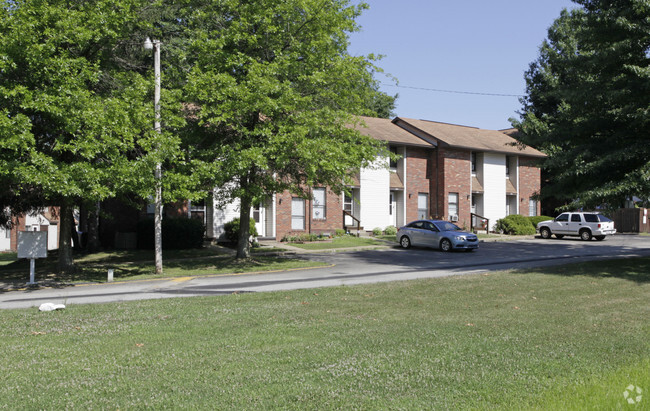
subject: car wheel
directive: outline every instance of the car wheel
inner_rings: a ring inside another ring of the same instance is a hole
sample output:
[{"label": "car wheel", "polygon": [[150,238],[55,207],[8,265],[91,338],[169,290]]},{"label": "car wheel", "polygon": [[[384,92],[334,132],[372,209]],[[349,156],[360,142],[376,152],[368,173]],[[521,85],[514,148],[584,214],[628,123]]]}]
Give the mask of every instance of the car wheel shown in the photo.
[{"label": "car wheel", "polygon": [[595,239],[599,241],[601,241],[605,239],[606,237],[607,236],[602,236],[602,235],[600,236],[595,236]]},{"label": "car wheel", "polygon": [[551,233],[550,229],[546,228],[541,228],[540,230],[540,234],[543,239],[550,239],[551,237]]},{"label": "car wheel", "polygon": [[559,234],[555,234],[555,237],[558,239],[562,239],[564,236],[565,235]]},{"label": "car wheel", "polygon": [[446,252],[451,251],[452,247],[450,240],[446,239],[442,239],[440,243],[440,248],[441,250]]},{"label": "car wheel", "polygon": [[580,238],[585,241],[587,241],[591,240],[592,236],[591,232],[587,229],[582,229],[584,230],[580,231]]},{"label": "car wheel", "polygon": [[400,244],[403,248],[407,249],[411,247],[411,242],[409,238],[410,237],[404,236],[400,238]]}]

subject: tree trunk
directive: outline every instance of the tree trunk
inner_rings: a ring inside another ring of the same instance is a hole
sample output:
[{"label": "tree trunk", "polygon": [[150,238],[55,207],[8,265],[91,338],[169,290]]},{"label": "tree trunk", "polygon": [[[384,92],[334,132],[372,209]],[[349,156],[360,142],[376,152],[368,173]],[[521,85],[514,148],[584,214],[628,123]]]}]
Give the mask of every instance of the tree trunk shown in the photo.
[{"label": "tree trunk", "polygon": [[240,203],[240,224],[236,259],[246,259],[250,258],[250,244],[249,240],[250,236],[250,212],[252,201],[248,198],[242,197]]},{"label": "tree trunk", "polygon": [[99,220],[100,204],[101,203],[97,202],[93,210],[89,211],[88,219],[87,224],[87,242],[86,247],[89,252],[97,252],[101,247],[99,239]]},{"label": "tree trunk", "polygon": [[74,229],[74,221],[72,213],[73,207],[65,202],[61,205],[60,214],[59,241],[58,260],[58,272],[63,273],[74,272],[74,263],[72,253],[72,241],[71,234]]}]

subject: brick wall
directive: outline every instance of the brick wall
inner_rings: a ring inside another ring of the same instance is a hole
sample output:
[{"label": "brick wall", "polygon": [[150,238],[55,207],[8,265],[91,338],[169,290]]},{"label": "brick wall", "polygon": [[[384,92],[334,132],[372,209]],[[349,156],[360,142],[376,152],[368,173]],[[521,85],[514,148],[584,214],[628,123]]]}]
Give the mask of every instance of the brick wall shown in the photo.
[{"label": "brick wall", "polygon": [[[538,165],[538,160],[534,158],[520,157],[519,160],[519,205],[520,215],[529,216],[529,198],[539,193],[541,181],[541,171]],[[540,215],[541,211],[541,205],[538,200],[536,215]]]},{"label": "brick wall", "polygon": [[311,233],[316,234],[327,233],[334,234],[335,230],[343,228],[343,214],[342,207],[343,197],[327,189],[326,192],[326,214],[324,219],[313,219],[312,201],[310,198],[305,200],[305,228],[302,230],[295,230],[291,228],[292,198],[298,197],[288,191],[276,195],[276,238],[278,241],[288,235],[296,235],[306,233]]},{"label": "brick wall", "polygon": [[406,223],[418,219],[418,194],[425,193],[429,195],[429,215],[431,215],[433,209],[432,204],[433,199],[430,193],[430,178],[434,169],[431,167],[430,160],[432,150],[414,147],[407,147],[406,152],[406,183],[405,190],[406,212]]},{"label": "brick wall", "polygon": [[440,218],[449,220],[448,210],[449,202],[449,193],[458,193],[458,213],[459,219],[457,223],[460,227],[465,227],[469,229],[470,225],[471,201],[471,176],[470,151],[445,148],[439,148],[439,152],[438,157],[443,165],[438,171],[439,176],[442,175],[443,181],[440,189],[438,202],[441,206],[440,211]]},{"label": "brick wall", "polygon": [[16,216],[12,217],[12,226],[10,234],[10,248],[13,252],[17,251],[18,237],[18,231],[25,231],[25,224],[26,220],[24,215],[22,216]]}]

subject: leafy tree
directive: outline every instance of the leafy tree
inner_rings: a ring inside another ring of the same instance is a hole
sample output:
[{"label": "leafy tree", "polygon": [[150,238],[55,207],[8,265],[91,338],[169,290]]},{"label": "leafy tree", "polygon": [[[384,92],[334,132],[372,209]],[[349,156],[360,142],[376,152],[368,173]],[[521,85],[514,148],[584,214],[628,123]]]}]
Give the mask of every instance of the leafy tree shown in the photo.
[{"label": "leafy tree", "polygon": [[548,31],[548,39],[542,43],[538,59],[532,63],[526,74],[527,96],[522,100],[523,109],[521,121],[513,120],[513,125],[522,131],[521,141],[544,151],[548,156],[543,165],[552,181],[542,189],[542,197],[555,197],[564,201],[567,207],[594,207],[605,204],[618,207],[627,197],[636,196],[646,199],[650,198],[650,84],[650,4],[643,0],[573,0],[582,7],[563,11]]},{"label": "leafy tree", "polygon": [[152,185],[154,163],[163,160],[174,148],[173,140],[162,138],[152,130],[151,85],[143,77],[144,69],[125,58],[141,48],[142,40],[129,37],[140,29],[141,19],[137,13],[142,7],[138,0],[110,1],[19,0],[0,4],[0,181],[3,187],[2,208],[9,206],[18,211],[37,206],[57,205],[61,207],[60,219],[59,270],[64,271],[73,269],[70,239],[73,229],[72,208],[81,203],[92,204],[127,190],[146,193]]},{"label": "leafy tree", "polygon": [[355,122],[354,114],[375,114],[368,104],[377,95],[372,73],[372,58],[351,56],[347,53],[348,33],[357,29],[355,19],[366,5],[351,6],[347,0],[262,0],[254,1],[226,0],[205,0],[189,19],[188,26],[194,40],[189,53],[195,60],[187,81],[188,118],[193,127],[192,158],[218,166],[211,183],[223,188],[219,191],[223,201],[236,199],[240,201],[240,226],[237,256],[244,259],[250,255],[248,237],[251,205],[275,193],[287,190],[308,197],[307,186],[326,185],[341,193],[351,172],[369,164],[381,149],[380,144],[349,126]]}]

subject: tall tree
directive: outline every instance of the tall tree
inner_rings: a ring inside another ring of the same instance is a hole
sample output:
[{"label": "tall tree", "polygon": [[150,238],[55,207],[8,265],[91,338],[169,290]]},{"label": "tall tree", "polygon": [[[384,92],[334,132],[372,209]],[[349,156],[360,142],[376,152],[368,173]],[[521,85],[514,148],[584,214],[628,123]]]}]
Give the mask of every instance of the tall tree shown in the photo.
[{"label": "tall tree", "polygon": [[18,0],[0,4],[0,180],[3,184],[2,207],[9,206],[18,210],[33,206],[56,205],[61,207],[60,217],[59,270],[66,271],[73,269],[70,234],[73,230],[72,208],[83,202],[90,204],[113,196],[126,189],[144,192],[151,184],[154,166],[169,150],[170,144],[153,132],[150,83],[142,77],[142,67],[134,67],[115,52],[140,50],[143,38],[130,38],[141,23],[137,12],[141,7],[137,0],[114,1]]},{"label": "tall tree", "polygon": [[361,134],[351,125],[355,120],[353,114],[374,114],[368,103],[376,96],[372,58],[350,56],[347,51],[348,34],[358,28],[354,20],[367,5],[351,6],[347,0],[265,0],[251,1],[229,0],[206,0],[193,15],[189,25],[195,39],[190,51],[197,58],[190,72],[186,89],[191,112],[188,117],[195,125],[194,157],[219,166],[213,183],[224,188],[219,192],[225,200],[238,199],[240,203],[240,226],[238,258],[249,257],[248,235],[251,205],[286,189],[308,198],[308,186],[328,186],[341,193],[351,173],[372,161],[381,149],[379,143]]},{"label": "tall tree", "polygon": [[522,100],[523,108],[520,121],[513,120],[513,125],[522,131],[522,141],[549,154],[544,166],[551,180],[542,190],[543,197],[554,197],[563,201],[570,207],[620,206],[625,199],[634,196],[647,200],[650,196],[650,56],[650,4],[644,0],[574,0],[580,7],[562,13],[549,29],[547,40],[543,42],[538,59],[532,63],[526,74],[527,96]]}]

